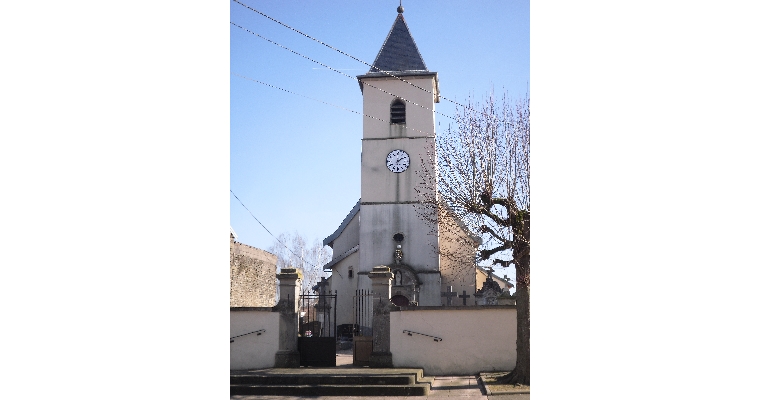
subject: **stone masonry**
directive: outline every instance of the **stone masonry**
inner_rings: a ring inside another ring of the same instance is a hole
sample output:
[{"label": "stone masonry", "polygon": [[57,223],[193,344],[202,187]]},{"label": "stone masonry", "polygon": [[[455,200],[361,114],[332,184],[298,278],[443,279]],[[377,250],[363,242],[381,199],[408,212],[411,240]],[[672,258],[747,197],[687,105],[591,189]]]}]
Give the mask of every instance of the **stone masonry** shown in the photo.
[{"label": "stone masonry", "polygon": [[275,305],[276,289],[276,265],[277,257],[269,252],[243,244],[234,240],[234,236],[230,234],[230,307],[271,307]]}]

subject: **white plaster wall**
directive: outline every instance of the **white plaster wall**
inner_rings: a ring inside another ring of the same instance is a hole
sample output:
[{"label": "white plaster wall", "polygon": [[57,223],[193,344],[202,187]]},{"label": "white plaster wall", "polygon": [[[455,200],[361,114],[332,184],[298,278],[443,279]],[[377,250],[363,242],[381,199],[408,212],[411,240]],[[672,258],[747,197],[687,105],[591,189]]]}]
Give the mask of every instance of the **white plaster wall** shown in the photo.
[{"label": "white plaster wall", "polygon": [[441,277],[440,272],[434,273],[422,273],[418,275],[422,283],[419,289],[420,290],[419,297],[419,306],[436,306],[440,305]]},{"label": "white plaster wall", "polygon": [[417,271],[438,271],[438,257],[431,243],[436,244],[437,237],[430,234],[432,228],[419,218],[412,204],[380,204],[378,205],[362,205],[362,216],[363,222],[360,227],[360,267],[362,271],[370,271],[374,267],[380,265],[389,265],[394,263],[394,252],[397,243],[392,239],[395,233],[402,232],[405,237],[402,243],[403,258],[402,263],[408,265]]},{"label": "white plaster wall", "polygon": [[[424,108],[415,105],[410,102],[406,102],[406,126],[414,129],[407,129],[406,136],[415,136],[434,135],[435,119],[435,113],[429,110],[434,110],[435,104],[433,95],[392,77],[380,77],[378,78],[363,78],[362,81],[367,83],[363,89],[363,108],[365,115],[363,119],[364,131],[364,138],[374,138],[391,137],[390,112],[390,104],[396,97],[369,86],[369,84],[426,107]],[[429,91],[435,93],[435,78],[431,75],[422,77],[404,76],[403,79]],[[381,119],[388,122],[379,121],[366,116],[367,115]]]},{"label": "white plaster wall", "polygon": [[[431,147],[434,139],[419,138],[415,139],[396,138],[384,140],[363,140],[362,145],[361,174],[362,183],[361,188],[361,203],[372,202],[394,202],[415,201],[419,200],[415,187],[419,185],[421,180],[419,175],[422,162],[428,162],[426,146]],[[400,173],[394,173],[387,168],[386,160],[389,153],[397,148],[409,153],[410,161],[408,169]]]},{"label": "white plaster wall", "polygon": [[[350,255],[333,266],[333,270],[331,280],[331,290],[335,290],[338,292],[336,318],[337,325],[353,323],[353,317],[352,310],[354,293],[359,287],[360,276],[358,275],[359,269],[359,251]],[[348,267],[353,265],[354,273],[353,278],[348,278]]]},{"label": "white plaster wall", "polygon": [[333,242],[333,257],[337,257],[350,249],[359,243],[359,233],[360,217],[361,211],[359,211],[351,220],[341,234]]},{"label": "white plaster wall", "polygon": [[[364,116],[361,173],[361,223],[359,229],[360,251],[359,271],[366,273],[376,266],[393,264],[396,245],[392,235],[401,232],[406,237],[401,244],[404,255],[402,262],[418,271],[439,271],[438,256],[434,250],[437,245],[437,230],[433,230],[418,217],[413,203],[419,200],[415,188],[418,184],[421,163],[427,161],[426,145],[432,145],[433,139],[424,136],[435,136],[434,94],[423,91],[391,77],[363,78],[363,113],[385,120],[381,121]],[[419,277],[426,283],[421,287],[420,305],[440,305],[440,272]],[[387,154],[396,149],[402,149],[410,155],[410,166],[404,173],[393,173],[387,169],[386,160]],[[379,87],[406,100],[406,124],[390,124],[390,105],[397,97],[373,88],[367,84]],[[436,77],[433,72],[427,76],[404,76],[404,79],[433,93],[437,90]],[[370,284],[368,279],[365,287],[361,282],[359,289],[370,289]],[[429,109],[416,107],[412,102],[423,105]]]},{"label": "white plaster wall", "polygon": [[[472,375],[480,372],[495,371],[507,371],[514,368],[516,361],[516,308],[472,308],[468,307],[463,309],[402,311],[390,312],[390,346],[394,368],[423,368],[426,375]],[[408,336],[402,330],[409,330],[443,338],[441,342],[434,342],[432,338],[418,335]]]},{"label": "white plaster wall", "polygon": [[261,329],[266,329],[260,336],[255,334],[248,335],[237,338],[230,345],[230,370],[273,368],[275,360],[275,354],[279,348],[279,313],[268,311],[230,311],[230,337],[236,336]]},{"label": "white plaster wall", "polygon": [[[407,101],[406,110],[406,124],[389,124],[390,112],[390,104],[394,101],[395,97],[366,85],[363,93],[364,113],[384,119],[386,122],[364,117],[361,166],[361,202],[385,202],[414,201],[418,200],[414,187],[419,183],[418,174],[422,160],[427,160],[426,147],[432,145],[434,136],[435,130],[434,106],[434,96],[411,86],[394,78],[365,79],[366,82],[431,109],[423,109]],[[405,150],[410,156],[410,165],[405,172],[395,173],[388,170],[386,164],[387,154],[396,149]],[[434,79],[430,77],[404,77],[405,80],[432,91],[434,90]]]}]

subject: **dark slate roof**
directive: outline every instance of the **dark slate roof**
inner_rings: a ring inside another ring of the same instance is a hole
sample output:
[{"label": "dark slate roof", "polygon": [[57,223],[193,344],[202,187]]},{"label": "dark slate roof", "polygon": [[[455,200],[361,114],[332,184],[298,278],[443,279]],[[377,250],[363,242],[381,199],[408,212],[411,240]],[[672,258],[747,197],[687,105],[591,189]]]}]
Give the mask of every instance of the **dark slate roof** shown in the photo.
[{"label": "dark slate roof", "polygon": [[399,13],[394,23],[373,64],[373,66],[368,73],[383,71],[427,71],[427,68],[411,35],[408,27],[401,13]]},{"label": "dark slate roof", "polygon": [[356,204],[344,219],[338,229],[332,234],[323,240],[323,245],[332,247],[332,243],[343,231],[347,226],[353,217],[359,212],[361,199],[358,200]]},{"label": "dark slate roof", "polygon": [[341,261],[350,255],[358,251],[359,250],[359,246],[358,244],[353,247],[342,254],[334,258],[328,263],[323,266],[323,270],[325,270],[332,269],[334,265]]}]

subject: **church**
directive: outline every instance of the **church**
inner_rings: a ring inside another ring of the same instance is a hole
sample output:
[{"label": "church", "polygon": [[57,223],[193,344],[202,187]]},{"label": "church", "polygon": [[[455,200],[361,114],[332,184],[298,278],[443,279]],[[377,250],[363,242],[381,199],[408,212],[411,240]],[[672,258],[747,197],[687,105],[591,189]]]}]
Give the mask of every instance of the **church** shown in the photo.
[{"label": "church", "polygon": [[337,292],[337,324],[352,324],[353,297],[358,290],[371,290],[371,282],[367,274],[376,266],[388,266],[393,274],[391,301],[398,306],[476,305],[473,297],[478,283],[475,250],[481,241],[461,224],[448,224],[462,231],[453,233],[470,238],[472,244],[456,262],[439,254],[438,248],[452,246],[451,229],[440,229],[439,222],[426,221],[418,215],[420,174],[423,163],[431,163],[428,151],[435,151],[435,104],[439,102],[438,74],[428,70],[403,16],[403,8],[399,7],[397,16],[369,71],[357,77],[363,98],[363,125],[361,167],[361,197],[333,233],[322,242],[333,249],[333,259],[322,268],[333,273],[329,280],[329,289]]}]

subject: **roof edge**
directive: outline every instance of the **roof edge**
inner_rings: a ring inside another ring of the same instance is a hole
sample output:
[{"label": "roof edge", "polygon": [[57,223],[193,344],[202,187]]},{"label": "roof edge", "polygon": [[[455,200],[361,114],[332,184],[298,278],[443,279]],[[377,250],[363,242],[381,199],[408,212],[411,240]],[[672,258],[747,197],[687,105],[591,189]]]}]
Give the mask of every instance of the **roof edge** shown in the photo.
[{"label": "roof edge", "polygon": [[427,66],[423,59],[415,40],[404,18],[402,13],[398,13],[398,14],[392,25],[371,66],[369,72],[372,72],[372,69],[379,69],[375,65],[377,64],[379,59],[389,40],[398,22],[401,21],[406,29],[418,55],[422,64],[427,71]]},{"label": "roof edge", "polygon": [[372,78],[391,78],[393,79],[405,77],[432,77],[434,80],[434,103],[440,103],[440,95],[438,73],[429,71],[417,71],[389,71],[373,72],[355,76],[359,84],[361,93],[363,93],[363,79]]},{"label": "roof edge", "polygon": [[332,267],[349,256],[350,255],[358,251],[359,250],[359,246],[358,244],[353,247],[324,265],[322,266],[323,270],[325,270],[332,269]]},{"label": "roof edge", "polygon": [[396,77],[409,76],[433,76],[437,78],[438,73],[433,71],[425,70],[406,70],[404,71],[384,71],[372,72],[356,76],[357,79],[371,78],[384,77],[392,78]]},{"label": "roof edge", "polygon": [[360,208],[361,199],[359,199],[355,205],[342,222],[335,232],[334,232],[323,240],[323,246],[328,246],[332,247],[332,243],[343,231],[356,214],[359,212]]}]

